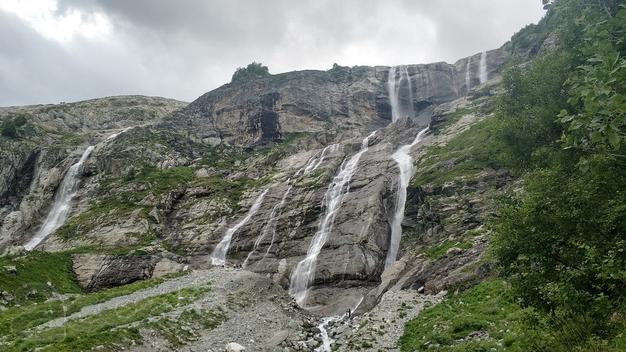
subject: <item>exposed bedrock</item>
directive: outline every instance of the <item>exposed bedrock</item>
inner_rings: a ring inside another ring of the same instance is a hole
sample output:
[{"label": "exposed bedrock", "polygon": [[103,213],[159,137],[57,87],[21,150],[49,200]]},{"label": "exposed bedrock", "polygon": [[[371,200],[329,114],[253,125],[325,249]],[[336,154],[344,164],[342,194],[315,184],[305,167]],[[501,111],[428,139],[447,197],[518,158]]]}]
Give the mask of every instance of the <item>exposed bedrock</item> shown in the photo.
[{"label": "exposed bedrock", "polygon": [[[65,120],[80,125],[81,143],[65,146],[55,155],[45,147],[11,153],[11,168],[3,173],[2,198],[15,200],[0,209],[0,248],[24,243],[39,227],[65,172],[87,144],[96,145],[85,166],[67,223],[42,243],[39,250],[58,251],[79,248],[133,249],[150,246],[157,252],[177,254],[173,260],[193,262],[196,267],[209,266],[209,256],[229,228],[242,221],[261,192],[268,190],[258,209],[234,234],[226,257],[229,265],[247,264],[246,269],[268,275],[286,289],[296,264],[304,258],[324,213],[324,195],[343,162],[359,151],[363,137],[375,131],[367,150],[361,157],[333,223],[333,228],[317,258],[307,306],[320,314],[337,313],[355,305],[367,293],[381,291],[381,283],[398,278],[381,279],[390,239],[390,223],[394,210],[399,169],[390,156],[401,146],[411,143],[419,131],[431,123],[432,117],[450,112],[466,100],[467,57],[454,64],[440,63],[406,66],[412,89],[414,119],[391,122],[391,109],[387,85],[389,67],[336,67],[328,71],[297,71],[226,85],[205,94],[185,107],[168,101],[140,107],[141,124],[124,125],[124,115],[102,120],[96,127],[121,129],[88,131],[92,124],[72,115]],[[127,273],[130,281],[152,276],[158,257],[130,255],[124,256],[75,257],[83,286],[92,289],[125,283],[118,273]],[[409,186],[403,227],[409,236],[432,244],[451,234],[441,222],[442,211],[429,203],[430,190]],[[507,46],[487,53],[487,72],[494,79],[509,55]],[[470,83],[477,86],[480,53],[469,62]],[[410,152],[415,157],[439,137],[430,134]],[[404,235],[397,259],[410,255],[415,243],[406,243]],[[94,105],[94,116],[108,112],[111,106]],[[395,276],[405,277],[416,261],[403,261],[408,265]],[[439,276],[414,272],[412,282]],[[476,228],[481,222],[466,221]],[[284,196],[286,205],[277,209]],[[433,290],[447,285],[432,285]],[[108,140],[113,133],[122,133]]]}]

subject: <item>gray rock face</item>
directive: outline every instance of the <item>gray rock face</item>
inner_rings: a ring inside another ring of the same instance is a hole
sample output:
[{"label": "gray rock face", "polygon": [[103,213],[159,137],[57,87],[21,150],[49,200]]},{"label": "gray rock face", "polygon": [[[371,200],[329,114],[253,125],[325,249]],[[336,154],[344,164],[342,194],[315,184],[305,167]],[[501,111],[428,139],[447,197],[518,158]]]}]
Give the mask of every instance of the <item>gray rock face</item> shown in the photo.
[{"label": "gray rock face", "polygon": [[74,103],[0,108],[0,120],[12,118],[21,113],[27,120],[26,125],[20,128],[20,138],[16,139],[0,137],[0,203],[0,252],[9,245],[21,243],[37,229],[40,219],[45,217],[55,192],[66,170],[80,155],[87,145],[101,141],[124,128],[145,124],[153,123],[174,110],[184,106],[184,103],[170,99],[139,96],[124,96],[96,99]]},{"label": "gray rock face", "polygon": [[164,258],[157,254],[153,255],[145,254],[110,255],[100,254],[85,253],[72,255],[72,270],[80,286],[87,291],[93,291],[111,287],[118,286],[144,279],[162,277],[168,274],[184,271],[184,265],[170,259]]},{"label": "gray rock face", "polygon": [[83,289],[91,291],[120,285],[130,283],[134,281],[150,278],[152,274],[157,261],[156,257],[148,256],[134,256],[130,255],[120,256],[112,256],[101,254],[77,254],[72,257],[72,269],[76,277],[79,284]]},{"label": "gray rock face", "polygon": [[[208,266],[208,256],[229,228],[243,219],[259,192],[270,188],[258,211],[234,235],[227,255],[228,265],[241,265],[249,257],[246,269],[266,275],[287,289],[294,267],[304,258],[324,212],[323,201],[328,186],[344,161],[359,150],[363,137],[373,131],[379,131],[370,139],[369,150],[363,154],[335,219],[333,229],[317,259],[307,307],[320,314],[335,314],[355,305],[367,294],[367,305],[373,305],[390,286],[410,271],[413,283],[440,278],[458,267],[451,264],[431,276],[414,270],[421,260],[403,261],[405,266],[392,276],[381,278],[388,246],[399,170],[389,156],[400,146],[409,143],[432,119],[467,103],[466,71],[468,57],[454,64],[440,63],[407,66],[414,97],[415,120],[392,122],[387,87],[389,67],[338,67],[328,71],[298,71],[226,85],[207,93],[180,110],[180,104],[151,101],[134,123],[128,122],[131,108],[124,107],[118,115],[108,116],[111,101],[106,100],[92,110],[107,116],[90,123],[64,112],[65,130],[80,132],[83,139],[98,143],[86,165],[68,224],[44,241],[42,250],[56,251],[97,245],[106,248],[132,248],[144,246],[179,255],[163,265],[158,256],[79,254],[74,257],[74,269],[81,286],[92,290],[152,276],[178,267],[186,260],[201,268]],[[12,170],[3,174],[5,187],[0,193],[6,204],[0,211],[0,247],[23,243],[35,230],[41,220],[68,165],[78,149],[66,146],[53,164],[43,159],[50,148],[16,150],[6,159]],[[444,194],[450,190],[409,189],[404,227],[420,234],[425,244],[441,241],[445,229],[438,220],[445,210],[430,211],[424,200],[436,192]],[[507,47],[487,52],[487,71],[493,79],[509,56]],[[470,83],[478,86],[479,53],[470,59]],[[430,136],[412,150],[415,157],[425,146],[450,136]],[[109,141],[107,128],[137,126]],[[403,242],[398,258],[409,254],[410,246]],[[47,115],[40,118],[43,124],[54,124]],[[285,207],[275,210],[287,192]],[[432,290],[447,286],[434,284]]]},{"label": "gray rock face", "polygon": [[[386,83],[388,79],[389,67],[380,66],[374,67],[357,66],[352,68],[339,67],[326,71],[296,71],[243,82],[230,83],[205,94],[163,122],[163,126],[185,130],[202,140],[210,141],[219,140],[229,145],[250,146],[279,141],[290,133],[314,133],[326,135],[331,139],[342,140],[363,135],[387,125],[392,120]],[[453,64],[442,63],[411,65],[407,66],[415,97],[413,103],[419,124],[426,125],[430,122],[430,113],[436,105],[456,99],[466,93],[465,79],[468,57]],[[487,52],[487,66],[489,75],[493,78],[510,55],[507,46]],[[476,54],[471,59],[470,71],[472,86],[478,85],[478,77],[480,54]]]}]

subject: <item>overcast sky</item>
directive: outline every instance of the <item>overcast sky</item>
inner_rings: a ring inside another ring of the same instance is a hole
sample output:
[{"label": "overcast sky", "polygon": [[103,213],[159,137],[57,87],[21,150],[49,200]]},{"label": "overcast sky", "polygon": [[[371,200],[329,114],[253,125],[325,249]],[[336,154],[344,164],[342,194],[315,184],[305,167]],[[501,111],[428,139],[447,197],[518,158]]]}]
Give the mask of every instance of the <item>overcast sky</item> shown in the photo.
[{"label": "overcast sky", "polygon": [[307,1],[277,0],[0,0],[0,106],[73,101],[104,96],[127,94],[157,95],[188,101],[229,81],[234,70],[254,60],[266,64],[272,73],[303,69],[329,69],[335,62],[343,65],[390,65],[442,61],[453,62],[462,57],[500,46],[526,24],[537,22],[543,14],[539,0],[315,0]]}]

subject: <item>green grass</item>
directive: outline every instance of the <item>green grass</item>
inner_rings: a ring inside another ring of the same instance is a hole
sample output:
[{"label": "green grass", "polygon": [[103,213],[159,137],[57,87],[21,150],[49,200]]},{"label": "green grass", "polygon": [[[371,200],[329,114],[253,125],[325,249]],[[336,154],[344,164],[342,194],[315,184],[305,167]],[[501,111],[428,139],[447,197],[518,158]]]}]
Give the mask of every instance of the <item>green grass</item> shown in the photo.
[{"label": "green grass", "polygon": [[143,325],[148,324],[147,319],[173,310],[179,307],[190,303],[201,297],[209,289],[206,287],[189,288],[153,297],[115,309],[107,310],[95,315],[65,323],[62,327],[30,332],[12,342],[5,351],[26,351],[30,350],[49,351],[79,351],[92,349],[96,346],[103,346],[105,350],[120,350],[134,343],[141,343],[139,328]]},{"label": "green grass", "polygon": [[498,169],[500,165],[496,158],[499,152],[497,145],[494,140],[493,121],[491,116],[474,124],[467,130],[452,139],[445,146],[432,146],[428,148],[425,155],[418,164],[417,172],[412,182],[413,186],[419,186],[427,184],[439,185],[463,177],[472,177],[486,169]]},{"label": "green grass", "polygon": [[178,167],[167,169],[162,169],[146,165],[138,173],[134,175],[133,182],[143,185],[149,190],[156,194],[162,194],[178,187],[182,184],[185,184],[194,178],[194,170],[189,167]]},{"label": "green grass", "polygon": [[197,329],[211,330],[219,326],[228,318],[220,307],[216,309],[204,310],[187,309],[181,313],[181,315],[174,319],[168,317],[162,318],[154,322],[149,323],[147,326],[156,331],[168,341],[170,346],[177,347],[181,346],[190,341],[196,340],[196,335],[192,332]]},{"label": "green grass", "polygon": [[4,311],[0,312],[0,335],[14,336],[25,330],[39,325],[47,321],[74,313],[86,306],[106,301],[112,298],[129,294],[146,288],[156,286],[165,280],[160,278],[141,281],[89,294],[73,296],[63,301],[57,300],[12,307]]},{"label": "green grass", "polygon": [[[77,293],[82,292],[75,281],[71,269],[71,253],[50,253],[35,251],[22,256],[14,257],[0,257],[0,291],[5,291],[14,296],[14,300],[9,304],[23,304],[34,301],[43,301],[54,293]],[[15,273],[10,272],[5,268],[13,265],[16,269]],[[33,290],[37,290],[35,295]]]},{"label": "green grass", "polygon": [[424,255],[429,258],[436,260],[441,258],[445,256],[446,252],[451,248],[456,247],[465,250],[470,248],[473,246],[473,242],[470,240],[463,240],[459,241],[449,240],[437,245],[429,247],[424,250]]},{"label": "green grass", "polygon": [[454,111],[440,116],[442,122],[435,125],[432,132],[435,134],[440,134],[444,130],[458,121],[464,116],[470,114],[473,110],[469,108],[459,108]]},{"label": "green grass", "polygon": [[[401,351],[455,351],[528,351],[533,345],[533,339],[541,328],[541,323],[533,311],[519,307],[514,301],[510,294],[508,285],[503,280],[491,279],[455,296],[447,298],[444,302],[426,309],[415,318],[411,320],[406,324],[404,332],[398,343]],[[470,334],[481,332],[485,337],[478,339],[466,339]]]},{"label": "green grass", "polygon": [[137,204],[144,196],[145,192],[120,192],[119,194],[101,199],[84,212],[74,215],[62,226],[54,233],[62,240],[70,240],[82,237],[94,229],[100,227],[112,224],[118,219],[128,217],[134,210],[138,209],[143,210],[141,214],[145,216],[148,211],[148,207],[142,206]]}]

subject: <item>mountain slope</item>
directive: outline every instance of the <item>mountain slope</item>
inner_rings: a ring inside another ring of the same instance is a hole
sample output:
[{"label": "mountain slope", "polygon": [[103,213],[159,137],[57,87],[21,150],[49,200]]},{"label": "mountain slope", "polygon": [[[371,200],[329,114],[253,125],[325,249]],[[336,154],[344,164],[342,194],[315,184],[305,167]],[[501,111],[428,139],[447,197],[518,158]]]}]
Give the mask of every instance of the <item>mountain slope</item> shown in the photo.
[{"label": "mountain slope", "polygon": [[[158,98],[124,97],[69,104],[51,107],[12,108],[3,114],[5,121],[24,113],[34,115],[16,138],[1,138],[7,148],[1,163],[12,165],[4,178],[5,203],[1,213],[0,248],[7,250],[7,267],[38,255],[39,251],[56,253],[71,272],[56,273],[60,277],[73,276],[82,291],[91,292],[190,269],[193,275],[221,275],[218,267],[206,272],[220,243],[230,243],[225,256],[227,265],[259,273],[293,293],[299,264],[313,258],[301,306],[311,313],[326,316],[343,314],[348,309],[364,315],[382,300],[394,307],[408,295],[418,300],[444,290],[468,287],[485,277],[492,269],[485,255],[488,238],[483,224],[494,208],[494,199],[515,181],[506,170],[489,158],[490,151],[481,145],[488,136],[496,96],[500,94],[500,71],[505,65],[528,60],[532,55],[550,49],[551,41],[533,28],[526,30],[526,42],[515,41],[488,52],[459,60],[453,65],[442,63],[388,67],[336,67],[328,71],[299,71],[229,84],[207,93],[188,105]],[[65,172],[90,145],[94,147],[81,169],[67,220],[30,253],[19,248],[39,230]],[[407,155],[415,164],[417,173],[408,187],[397,262],[385,269],[398,194],[398,167],[392,156],[400,147],[409,145]],[[278,336],[276,345],[302,351],[318,346],[307,312],[296,310],[298,328],[290,327],[289,337]],[[56,280],[31,296],[26,282],[17,299],[8,290],[4,304],[42,300],[57,293],[74,293],[78,288],[56,289]],[[129,330],[130,340],[156,344],[145,348],[173,349],[177,341],[150,341],[149,334],[166,335],[159,330],[150,332]],[[185,306],[204,301],[203,292],[186,292]],[[350,350],[361,337],[347,333],[338,342]],[[5,272],[27,282],[28,268],[20,266]],[[392,105],[400,103],[410,116],[394,116]],[[99,329],[94,339],[109,347],[111,343]],[[225,342],[208,331],[200,340]],[[428,127],[424,140],[411,145],[418,133]],[[59,139],[58,133],[72,134],[72,143]],[[390,99],[390,89],[398,88],[398,100]],[[320,233],[324,223],[330,223],[328,232]],[[318,254],[311,245],[320,240]],[[167,310],[158,315],[174,319]],[[370,341],[371,346],[394,347]],[[62,150],[49,159],[54,147]],[[35,146],[37,137],[47,142]],[[180,314],[181,306],[169,306]],[[247,338],[243,331],[235,337]]]}]

